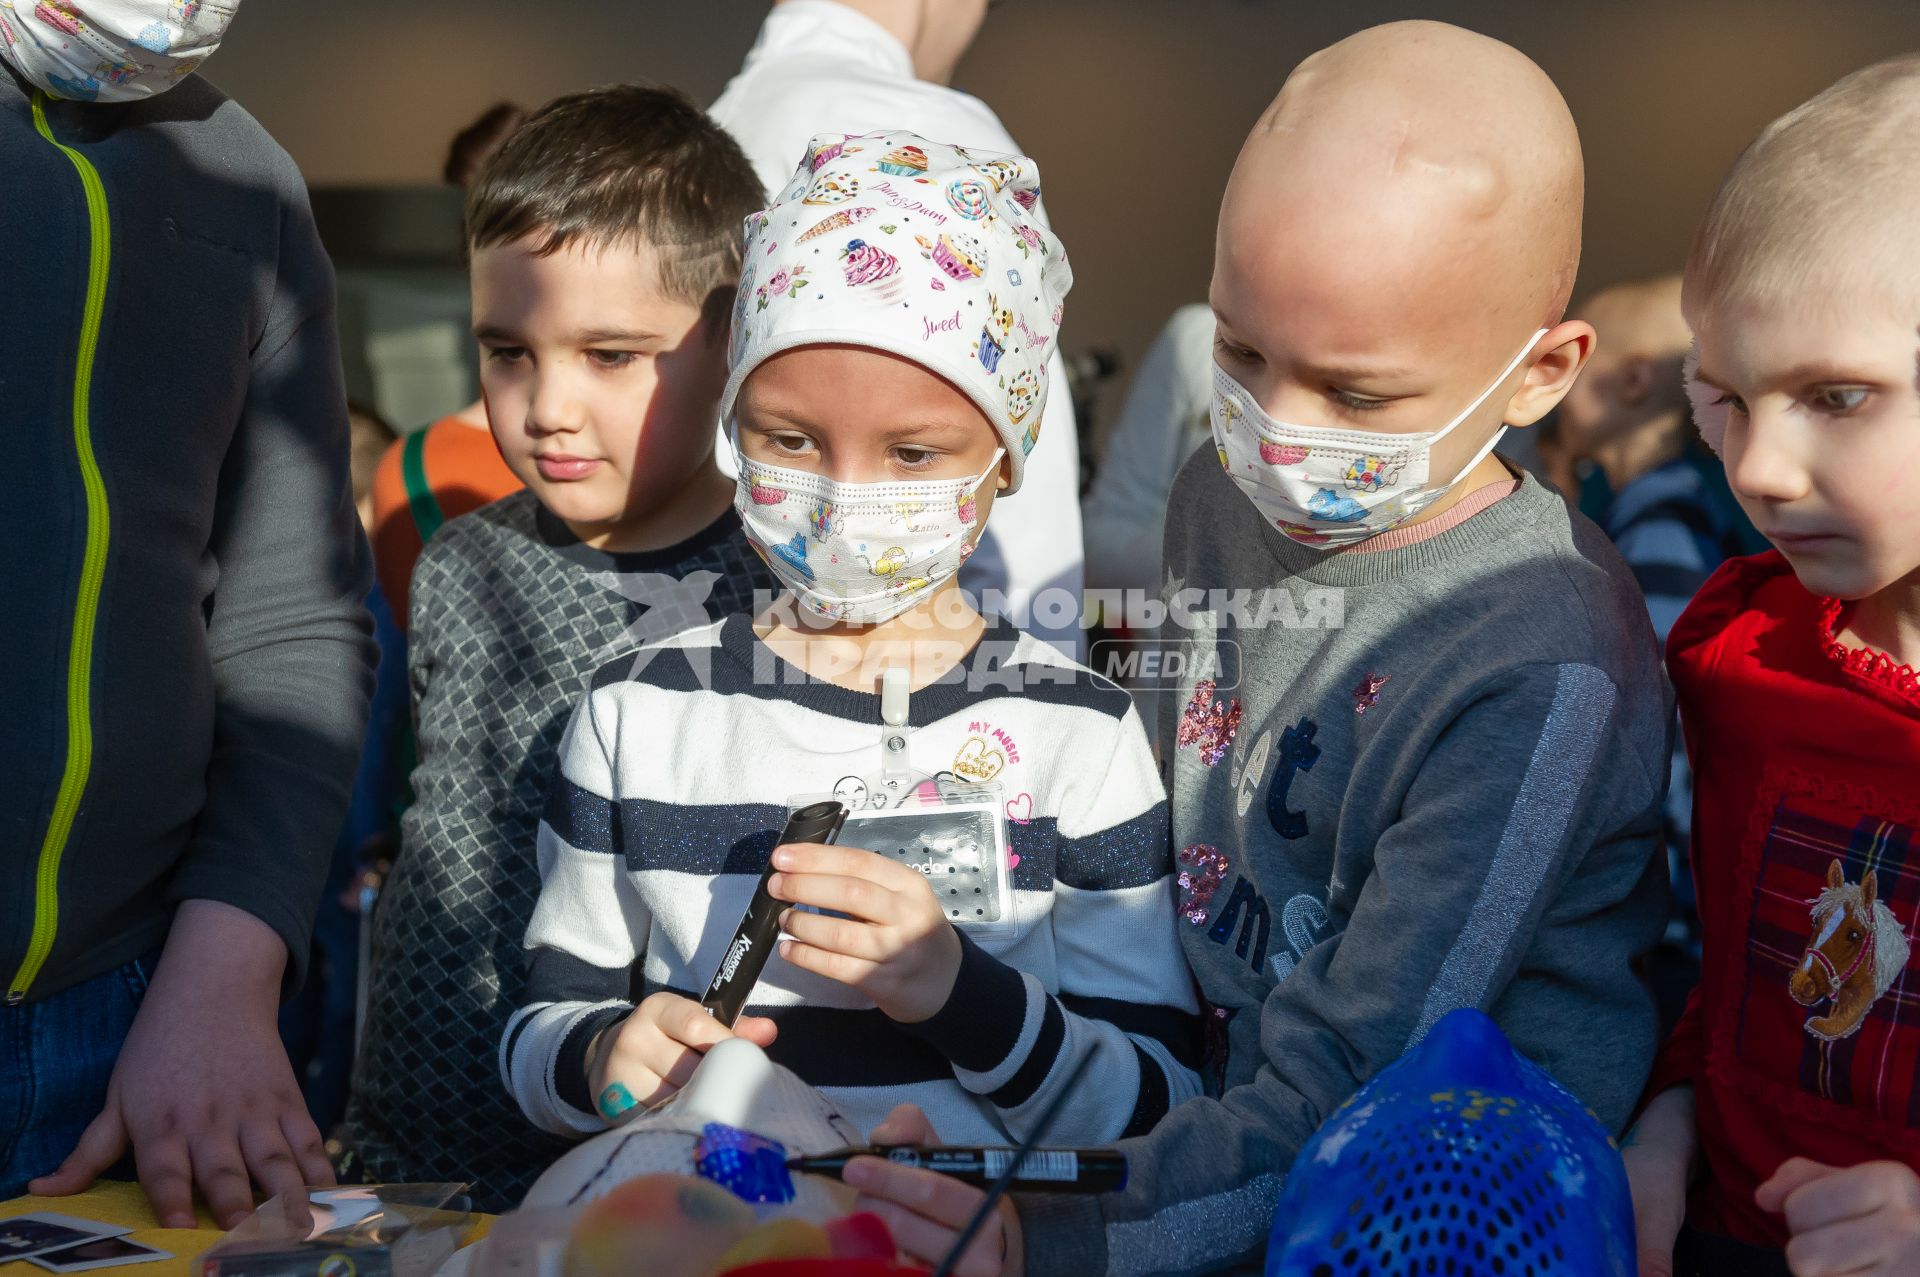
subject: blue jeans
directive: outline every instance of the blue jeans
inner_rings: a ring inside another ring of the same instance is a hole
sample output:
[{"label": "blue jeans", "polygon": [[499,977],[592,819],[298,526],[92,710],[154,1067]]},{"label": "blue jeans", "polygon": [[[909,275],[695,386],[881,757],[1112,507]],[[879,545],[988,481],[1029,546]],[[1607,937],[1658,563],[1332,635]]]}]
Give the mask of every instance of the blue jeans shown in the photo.
[{"label": "blue jeans", "polygon": [[29,1180],[56,1170],[103,1107],[111,1073],[157,961],[158,951],[40,1001],[0,1009],[0,1202],[22,1195]]}]

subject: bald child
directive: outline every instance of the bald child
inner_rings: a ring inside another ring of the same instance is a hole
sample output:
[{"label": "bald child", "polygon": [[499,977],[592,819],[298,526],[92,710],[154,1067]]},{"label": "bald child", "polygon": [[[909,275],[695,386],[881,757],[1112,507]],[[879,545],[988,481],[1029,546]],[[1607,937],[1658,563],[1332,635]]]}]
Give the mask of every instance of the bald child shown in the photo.
[{"label": "bald child", "polygon": [[[1125,1191],[1102,1197],[1022,1197],[974,1247],[962,1272],[1184,1274],[1258,1266],[1279,1191],[1304,1141],[1359,1087],[1457,1007],[1477,1007],[1617,1131],[1627,1119],[1656,1048],[1654,1002],[1634,967],[1662,929],[1667,881],[1657,850],[1670,718],[1653,635],[1632,578],[1601,532],[1491,453],[1502,427],[1532,424],[1564,396],[1594,345],[1589,324],[1561,321],[1577,263],[1582,195],[1580,145],[1566,107],[1545,74],[1512,48],[1449,26],[1422,22],[1371,28],[1304,61],[1244,143],[1221,207],[1211,301],[1218,323],[1212,441],[1185,465],[1172,491],[1165,538],[1166,589],[1195,675],[1175,691],[1162,726],[1176,848],[1187,885],[1177,926],[1209,1007],[1213,1095],[1176,1106],[1148,1136],[1123,1143],[1132,1172]],[[965,1219],[967,1192],[876,1161],[850,1175],[908,1231]],[[902,1113],[878,1138],[925,1135]]]}]

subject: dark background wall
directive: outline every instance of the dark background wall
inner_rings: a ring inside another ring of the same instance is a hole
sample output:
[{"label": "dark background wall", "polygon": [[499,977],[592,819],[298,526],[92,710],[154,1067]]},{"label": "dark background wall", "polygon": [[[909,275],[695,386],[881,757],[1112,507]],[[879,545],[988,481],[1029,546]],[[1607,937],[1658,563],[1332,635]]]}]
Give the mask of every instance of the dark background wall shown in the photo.
[{"label": "dark background wall", "polygon": [[[1581,287],[1676,268],[1706,199],[1733,156],[1764,122],[1858,65],[1920,46],[1920,5],[1911,0],[1471,0],[1421,4],[1368,0],[1015,0],[996,8],[956,83],[988,101],[1044,170],[1051,214],[1074,256],[1078,281],[1068,309],[1067,349],[1116,345],[1133,363],[1175,305],[1204,296],[1218,195],[1244,132],[1300,57],[1367,24],[1412,16],[1450,20],[1510,42],[1537,60],[1561,86],[1583,131],[1588,168],[1587,240]],[[241,13],[211,77],[260,117],[317,185],[434,182],[448,137],[490,101],[507,96],[532,104],[573,88],[628,78],[670,82],[709,102],[738,66],[766,9],[758,0],[254,0]]]}]

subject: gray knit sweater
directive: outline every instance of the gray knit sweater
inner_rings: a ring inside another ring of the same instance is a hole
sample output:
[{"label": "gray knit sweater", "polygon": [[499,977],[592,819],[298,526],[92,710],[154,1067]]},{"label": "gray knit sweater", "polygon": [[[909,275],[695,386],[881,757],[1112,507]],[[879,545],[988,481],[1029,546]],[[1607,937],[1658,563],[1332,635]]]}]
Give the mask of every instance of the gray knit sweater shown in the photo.
[{"label": "gray knit sweater", "polygon": [[1099,1199],[1023,1199],[1029,1273],[1192,1273],[1258,1265],[1276,1197],[1298,1148],[1339,1104],[1455,1007],[1486,1010],[1514,1042],[1618,1130],[1644,1081],[1655,1045],[1655,1009],[1635,966],[1660,935],[1667,886],[1657,843],[1667,771],[1670,700],[1644,606],[1630,574],[1601,533],[1530,477],[1510,496],[1425,542],[1380,552],[1315,552],[1269,528],[1204,447],[1185,465],[1172,493],[1165,543],[1169,602],[1197,614],[1178,640],[1200,666],[1166,701],[1161,730],[1176,852],[1189,876],[1182,927],[1188,955],[1208,1002],[1214,1082],[1225,1094],[1180,1105],[1148,1136],[1127,1143],[1134,1175],[1126,1192]]},{"label": "gray knit sweater", "polygon": [[624,650],[751,605],[755,591],[777,588],[730,509],[700,534],[659,552],[610,555],[580,544],[525,491],[448,522],[426,547],[415,569],[409,638],[409,665],[419,750],[414,803],[403,818],[401,851],[374,918],[369,1003],[349,1120],[353,1138],[373,1181],[468,1181],[480,1209],[507,1210],[567,1144],[532,1129],[501,1088],[496,1057],[504,1026],[527,977],[522,943],[540,886],[534,839],[562,732],[594,669]]}]

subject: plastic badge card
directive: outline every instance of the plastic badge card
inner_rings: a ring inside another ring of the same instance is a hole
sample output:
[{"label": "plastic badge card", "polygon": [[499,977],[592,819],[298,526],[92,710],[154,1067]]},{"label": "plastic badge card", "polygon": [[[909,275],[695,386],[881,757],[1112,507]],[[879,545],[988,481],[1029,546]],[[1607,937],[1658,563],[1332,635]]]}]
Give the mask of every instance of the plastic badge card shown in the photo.
[{"label": "plastic badge card", "polygon": [[202,1256],[199,1265],[200,1277],[428,1277],[454,1252],[471,1219],[462,1184],[394,1184],[305,1190],[305,1212],[299,1212],[285,1194],[271,1199]]},{"label": "plastic badge card", "polygon": [[[981,940],[1014,934],[1016,923],[1009,840],[1001,790],[996,784],[963,782],[944,777],[920,779],[889,805],[850,802],[845,780],[834,793],[851,808],[837,845],[865,848],[916,870],[926,877],[949,920]],[[827,796],[816,795],[790,800],[797,807]]]}]

